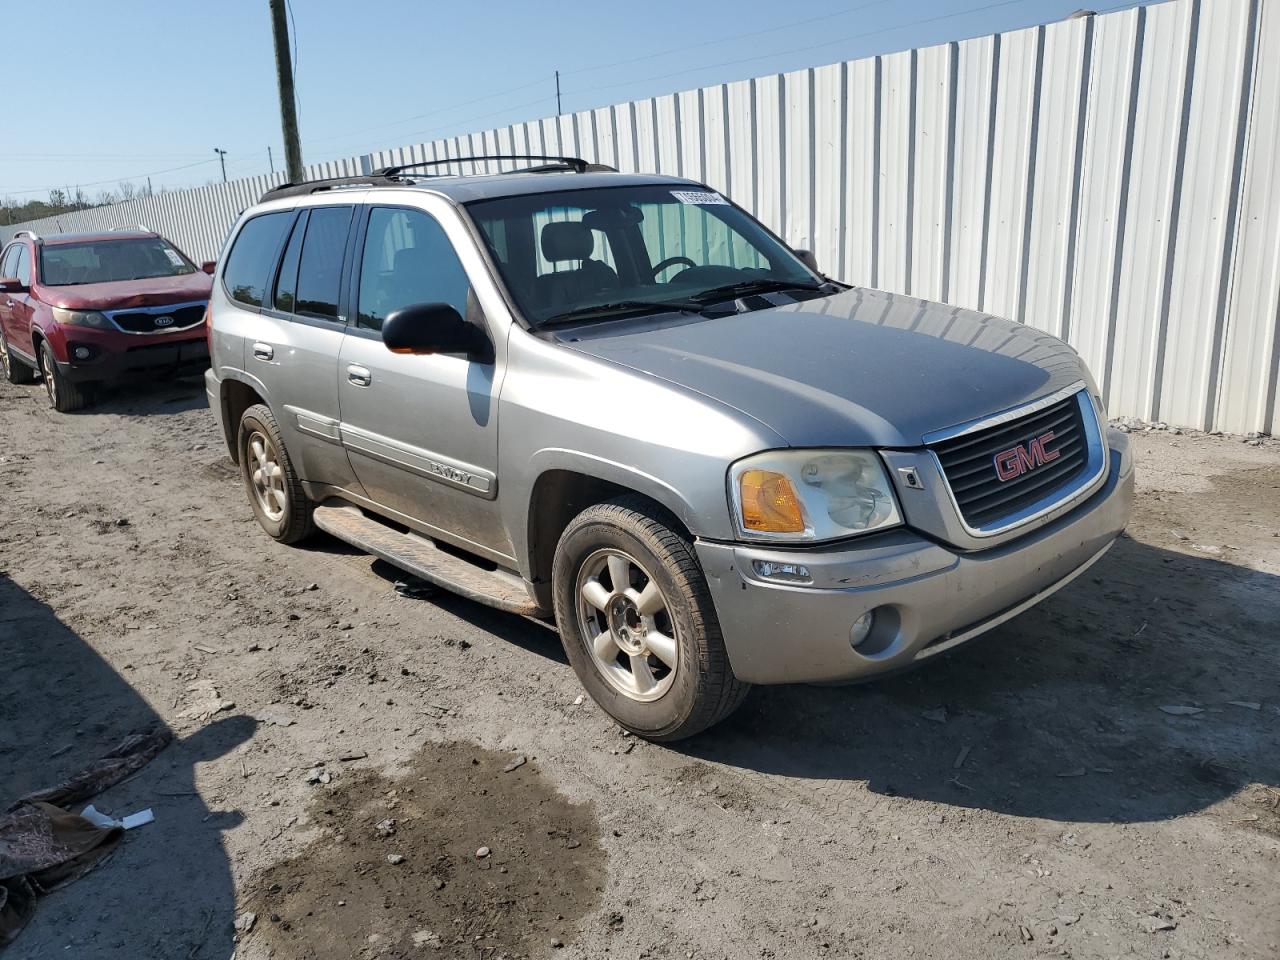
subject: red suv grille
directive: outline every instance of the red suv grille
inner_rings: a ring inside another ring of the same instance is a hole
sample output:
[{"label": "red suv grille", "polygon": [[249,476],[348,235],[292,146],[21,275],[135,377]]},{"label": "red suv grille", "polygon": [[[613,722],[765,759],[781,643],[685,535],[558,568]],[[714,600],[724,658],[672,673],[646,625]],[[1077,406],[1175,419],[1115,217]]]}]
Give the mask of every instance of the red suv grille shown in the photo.
[{"label": "red suv grille", "polygon": [[[109,315],[111,320],[123,330],[132,333],[161,333],[171,330],[177,330],[198,324],[204,316],[205,304],[200,303],[171,308],[149,308],[145,310],[132,310],[112,311]],[[170,323],[156,323],[163,317],[171,318]]]}]

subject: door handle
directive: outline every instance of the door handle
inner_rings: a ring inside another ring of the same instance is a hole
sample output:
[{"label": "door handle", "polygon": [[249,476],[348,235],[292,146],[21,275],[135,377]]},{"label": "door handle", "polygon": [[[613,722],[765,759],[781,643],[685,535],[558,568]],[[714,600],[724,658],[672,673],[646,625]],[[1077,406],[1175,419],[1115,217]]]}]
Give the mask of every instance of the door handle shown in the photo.
[{"label": "door handle", "polygon": [[253,356],[257,359],[265,361],[271,361],[274,356],[274,350],[272,346],[268,344],[256,341],[253,345]]},{"label": "door handle", "polygon": [[372,374],[368,369],[362,366],[352,364],[348,366],[347,370],[348,380],[353,384],[362,387],[367,387],[371,385],[372,379]]}]

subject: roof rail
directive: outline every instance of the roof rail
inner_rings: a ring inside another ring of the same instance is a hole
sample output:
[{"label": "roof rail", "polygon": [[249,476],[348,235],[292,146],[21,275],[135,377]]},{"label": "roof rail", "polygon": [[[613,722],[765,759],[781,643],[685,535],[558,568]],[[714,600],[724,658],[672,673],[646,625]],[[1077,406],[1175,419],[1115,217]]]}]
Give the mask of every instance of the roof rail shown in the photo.
[{"label": "roof rail", "polygon": [[443,166],[468,162],[518,160],[543,161],[542,165],[512,172],[543,172],[569,167],[579,174],[590,171],[617,172],[615,168],[601,164],[591,163],[579,157],[548,155],[511,155],[486,155],[468,156],[410,163],[385,167],[374,172],[374,176],[394,177],[403,171],[427,167]]},{"label": "roof rail", "polygon": [[19,237],[25,236],[38,243],[42,243],[42,237],[31,230],[19,230],[13,234],[13,239],[17,239]]},{"label": "roof rail", "polygon": [[153,232],[147,226],[140,224],[130,225],[116,226],[111,228],[111,232],[139,231],[144,232]]},{"label": "roof rail", "polygon": [[311,194],[323,191],[362,187],[406,185],[407,180],[401,177],[402,172],[423,168],[470,162],[519,160],[542,161],[539,165],[510,171],[512,173],[536,173],[560,171],[570,169],[577,173],[594,172],[617,172],[615,168],[604,164],[592,163],[577,157],[538,155],[511,155],[462,156],[448,159],[411,163],[384,167],[362,176],[330,178],[296,183],[285,183],[264,193],[259,202],[291,196]]}]

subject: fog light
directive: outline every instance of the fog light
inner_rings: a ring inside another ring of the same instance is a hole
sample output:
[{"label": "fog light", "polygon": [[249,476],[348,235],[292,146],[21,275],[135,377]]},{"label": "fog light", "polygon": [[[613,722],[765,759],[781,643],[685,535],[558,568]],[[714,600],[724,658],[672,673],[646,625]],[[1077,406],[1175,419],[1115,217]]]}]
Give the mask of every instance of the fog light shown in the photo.
[{"label": "fog light", "polygon": [[850,642],[852,647],[856,648],[867,639],[874,625],[875,617],[874,611],[868,611],[854,622],[850,631]]},{"label": "fog light", "polygon": [[753,560],[753,568],[760,577],[771,580],[801,583],[812,583],[809,567],[800,564]]},{"label": "fog light", "polygon": [[90,349],[86,346],[78,346],[74,348],[73,355],[77,360],[88,360],[91,355]]}]

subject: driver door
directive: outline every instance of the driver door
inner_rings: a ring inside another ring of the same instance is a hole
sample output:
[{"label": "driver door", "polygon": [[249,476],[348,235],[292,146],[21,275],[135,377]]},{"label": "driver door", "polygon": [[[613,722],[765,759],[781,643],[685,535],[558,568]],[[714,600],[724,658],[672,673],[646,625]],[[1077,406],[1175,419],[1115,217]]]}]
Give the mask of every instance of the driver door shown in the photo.
[{"label": "driver door", "polygon": [[[360,222],[355,265],[354,322],[348,326],[339,358],[341,437],[354,471],[372,502],[443,539],[494,560],[509,560],[512,551],[497,508],[497,397],[494,380],[498,362],[483,362],[456,355],[404,355],[392,353],[381,340],[381,324],[392,310],[415,303],[448,303],[471,322],[484,323],[466,271],[443,222],[420,208],[372,205]],[[461,225],[451,220],[461,242],[470,242]]]}]

